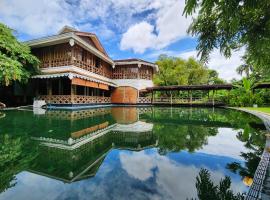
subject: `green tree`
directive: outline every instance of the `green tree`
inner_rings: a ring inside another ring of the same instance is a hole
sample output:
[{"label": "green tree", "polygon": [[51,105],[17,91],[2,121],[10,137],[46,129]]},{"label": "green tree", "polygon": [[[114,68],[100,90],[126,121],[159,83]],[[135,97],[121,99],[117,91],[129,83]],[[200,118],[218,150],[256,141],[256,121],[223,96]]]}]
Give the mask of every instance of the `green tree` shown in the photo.
[{"label": "green tree", "polygon": [[209,74],[208,72],[208,68],[195,60],[194,58],[190,58],[186,60],[179,58],[174,57],[170,57],[166,55],[160,55],[159,58],[156,63],[159,67],[159,73],[157,73],[154,77],[154,82],[156,85],[160,85],[164,86],[169,85],[187,85],[202,84],[206,84],[208,81]]},{"label": "green tree", "polygon": [[208,74],[208,84],[224,84],[225,82],[223,79],[219,78],[219,75],[217,71],[210,69],[208,71],[209,76]]},{"label": "green tree", "polygon": [[10,85],[14,81],[26,82],[31,75],[37,72],[38,68],[37,67],[39,62],[37,58],[31,54],[31,50],[27,45],[20,43],[12,33],[12,30],[5,25],[0,22],[0,85]]},{"label": "green tree", "polygon": [[185,16],[196,13],[198,14],[190,26],[188,32],[192,35],[198,37],[198,42],[197,49],[201,58],[201,60],[206,61],[209,59],[209,55],[212,50],[216,48],[220,49],[220,52],[227,57],[230,57],[232,51],[237,50],[242,47],[246,48],[246,56],[249,63],[254,67],[262,70],[269,75],[270,53],[270,0],[236,0],[226,1],[204,0],[186,0],[186,5],[184,11]]},{"label": "green tree", "polygon": [[251,77],[250,76],[250,72],[252,71],[252,66],[251,66],[247,64],[243,64],[239,66],[236,68],[237,73],[241,75],[242,77],[243,73],[245,73],[247,78]]},{"label": "green tree", "polygon": [[23,170],[26,170],[28,167],[30,162],[31,162],[35,159],[37,155],[36,146],[35,144],[31,142],[29,137],[25,135],[17,136],[11,136],[7,134],[3,134],[5,135],[0,135],[0,181],[1,179],[0,186],[0,192],[7,190],[7,189],[16,185],[16,180],[15,175]]},{"label": "green tree", "polygon": [[234,194],[232,190],[230,190],[231,185],[231,181],[230,177],[226,176],[225,178],[220,181],[219,185],[215,185],[211,179],[210,172],[206,169],[201,169],[198,176],[196,178],[196,186],[198,197],[199,200],[244,200],[244,195],[240,193]]},{"label": "green tree", "polygon": [[263,99],[262,98],[259,92],[254,94],[252,90],[253,85],[253,81],[250,80],[246,78],[243,78],[241,83],[239,84],[234,84],[235,89],[233,89],[230,93],[230,95],[229,104],[233,106],[251,106],[254,104],[262,104]]}]

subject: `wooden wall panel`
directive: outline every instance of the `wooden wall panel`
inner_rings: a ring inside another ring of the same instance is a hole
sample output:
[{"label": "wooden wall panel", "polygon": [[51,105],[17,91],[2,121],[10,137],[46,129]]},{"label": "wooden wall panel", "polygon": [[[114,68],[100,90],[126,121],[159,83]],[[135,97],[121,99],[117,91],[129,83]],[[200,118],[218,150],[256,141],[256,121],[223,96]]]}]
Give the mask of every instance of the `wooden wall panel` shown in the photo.
[{"label": "wooden wall panel", "polygon": [[136,107],[112,107],[111,111],[112,113],[113,118],[115,119],[117,123],[122,124],[131,124],[138,121],[138,112]]},{"label": "wooden wall panel", "polygon": [[118,87],[113,90],[111,97],[111,102],[114,103],[131,104],[136,104],[137,102],[138,94],[138,90],[132,87]]}]

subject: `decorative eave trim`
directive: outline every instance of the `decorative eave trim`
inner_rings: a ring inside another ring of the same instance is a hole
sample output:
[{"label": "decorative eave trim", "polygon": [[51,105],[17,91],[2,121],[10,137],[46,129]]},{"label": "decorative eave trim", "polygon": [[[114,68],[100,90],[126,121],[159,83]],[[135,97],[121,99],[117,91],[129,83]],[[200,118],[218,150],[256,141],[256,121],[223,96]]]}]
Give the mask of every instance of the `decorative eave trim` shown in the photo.
[{"label": "decorative eave trim", "polygon": [[31,77],[31,78],[36,79],[48,79],[53,78],[68,77],[69,79],[78,78],[86,80],[91,81],[98,83],[100,83],[108,85],[115,87],[117,86],[113,83],[109,83],[104,81],[101,81],[96,79],[81,75],[74,73],[68,72],[70,73],[64,73],[50,74],[36,75]]},{"label": "decorative eave trim", "polygon": [[43,68],[42,67],[41,72],[46,75],[53,74],[67,73],[72,72],[91,78],[93,78],[98,81],[102,81],[107,83],[105,84],[111,84],[112,86],[116,86],[116,85],[113,80],[113,79],[108,78],[98,74],[91,72],[75,66],[71,65],[72,66],[63,66],[55,67]]},{"label": "decorative eave trim", "polygon": [[41,47],[45,46],[49,46],[51,44],[59,44],[67,42],[69,42],[70,39],[74,39],[77,44],[88,50],[95,55],[102,59],[108,63],[112,65],[114,65],[114,64],[113,60],[106,56],[101,52],[90,45],[85,41],[78,36],[72,32],[68,32],[70,33],[65,33],[63,34],[46,37],[38,39],[36,39],[24,42],[24,43],[33,48]]}]

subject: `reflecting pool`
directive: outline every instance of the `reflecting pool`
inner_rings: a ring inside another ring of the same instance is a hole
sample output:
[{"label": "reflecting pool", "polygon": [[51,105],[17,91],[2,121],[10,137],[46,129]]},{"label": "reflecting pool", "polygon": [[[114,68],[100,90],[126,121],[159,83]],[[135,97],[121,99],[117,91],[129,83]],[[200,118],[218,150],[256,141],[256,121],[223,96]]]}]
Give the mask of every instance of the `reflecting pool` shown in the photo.
[{"label": "reflecting pool", "polygon": [[207,169],[211,175],[211,179],[216,185],[226,176],[230,177],[233,192],[247,193],[265,144],[264,127],[261,120],[249,114],[233,110],[222,109],[198,108],[146,107],[112,107],[74,111],[68,111],[54,110],[50,111],[34,110],[1,111],[0,116],[0,199],[10,199],[15,200],[28,199],[118,199],[185,199],[197,198],[196,178],[202,168]]}]

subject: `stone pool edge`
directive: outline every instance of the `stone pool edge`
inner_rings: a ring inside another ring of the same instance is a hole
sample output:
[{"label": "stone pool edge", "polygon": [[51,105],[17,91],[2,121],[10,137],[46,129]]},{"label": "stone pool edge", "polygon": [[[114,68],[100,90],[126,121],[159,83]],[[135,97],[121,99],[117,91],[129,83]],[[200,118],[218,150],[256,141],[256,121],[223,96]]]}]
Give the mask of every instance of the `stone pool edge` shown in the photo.
[{"label": "stone pool edge", "polygon": [[[270,135],[266,135],[266,142],[264,151],[261,157],[261,159],[254,175],[254,177],[253,182],[249,190],[245,199],[246,200],[263,200],[270,199],[270,195],[264,193],[264,188],[268,188],[269,191],[270,183],[270,178],[265,175],[270,172],[270,151],[269,153],[270,145]],[[244,108],[226,107],[224,108],[227,108],[242,111],[253,115],[261,119],[263,122],[268,132],[269,131],[270,133],[270,115],[257,111],[249,110]],[[267,186],[265,185],[268,184]]]}]

